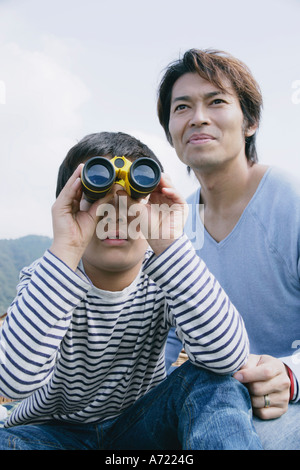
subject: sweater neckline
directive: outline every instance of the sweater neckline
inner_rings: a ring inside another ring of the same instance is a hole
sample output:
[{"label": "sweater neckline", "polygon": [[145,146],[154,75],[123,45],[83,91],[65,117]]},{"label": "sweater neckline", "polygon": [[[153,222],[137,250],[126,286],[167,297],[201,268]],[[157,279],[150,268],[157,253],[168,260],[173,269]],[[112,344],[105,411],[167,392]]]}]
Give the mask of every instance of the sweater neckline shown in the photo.
[{"label": "sweater neckline", "polygon": [[[199,211],[196,211],[197,225],[200,224],[200,226],[203,231],[205,237],[214,245],[219,248],[223,247],[233,237],[235,233],[238,229],[246,215],[249,210],[258,196],[269,174],[273,167],[269,167],[264,174],[259,183],[254,194],[246,206],[237,222],[229,234],[223,239],[219,242],[214,239],[207,230],[201,219]],[[201,185],[198,190],[197,199],[198,203],[200,203],[201,193]]]},{"label": "sweater neckline", "polygon": [[99,297],[114,301],[117,299],[121,299],[128,296],[131,292],[136,290],[136,287],[140,280],[142,272],[142,267],[134,280],[131,284],[120,291],[110,291],[99,288],[94,285],[86,273],[83,264],[82,260],[80,260],[77,270],[77,274],[91,285],[91,288],[88,295],[95,295]]}]

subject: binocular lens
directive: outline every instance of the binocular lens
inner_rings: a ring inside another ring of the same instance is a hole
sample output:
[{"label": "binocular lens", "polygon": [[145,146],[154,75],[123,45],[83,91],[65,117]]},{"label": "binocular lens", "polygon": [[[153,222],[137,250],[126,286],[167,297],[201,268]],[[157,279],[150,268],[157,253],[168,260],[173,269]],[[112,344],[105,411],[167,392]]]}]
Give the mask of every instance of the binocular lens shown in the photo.
[{"label": "binocular lens", "polygon": [[115,180],[115,170],[112,164],[109,160],[102,157],[98,157],[96,156],[87,161],[84,166],[81,177],[84,192],[85,196],[88,201],[93,202],[104,196],[113,184]]},{"label": "binocular lens", "polygon": [[146,165],[139,165],[138,167],[134,169],[133,174],[135,180],[139,185],[147,187],[152,186],[154,182],[155,183],[157,178],[155,173],[153,169],[150,166]]},{"label": "binocular lens", "polygon": [[96,186],[100,186],[100,187],[107,184],[110,180],[111,174],[109,170],[105,166],[98,164],[96,164],[87,169],[86,176],[91,183]]},{"label": "binocular lens", "polygon": [[134,198],[138,198],[143,197],[147,194],[151,193],[156,187],[159,183],[161,175],[161,171],[159,166],[157,162],[151,159],[145,157],[141,157],[133,162],[130,168],[129,175],[129,179],[131,187],[131,196]]},{"label": "binocular lens", "polygon": [[84,166],[81,177],[84,192],[86,199],[92,202],[105,196],[115,182],[119,182],[131,197],[137,199],[145,196],[153,191],[159,183],[161,175],[160,166],[152,159],[144,157],[137,159],[132,163],[124,157],[114,157],[111,161],[106,158],[96,156],[87,161]]}]

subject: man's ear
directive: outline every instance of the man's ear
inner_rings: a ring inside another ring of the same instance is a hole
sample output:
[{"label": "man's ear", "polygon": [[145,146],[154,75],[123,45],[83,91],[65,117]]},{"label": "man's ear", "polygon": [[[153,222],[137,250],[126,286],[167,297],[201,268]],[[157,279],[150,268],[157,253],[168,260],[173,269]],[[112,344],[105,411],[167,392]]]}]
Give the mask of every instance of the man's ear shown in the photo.
[{"label": "man's ear", "polygon": [[259,126],[255,123],[254,125],[250,126],[249,125],[246,129],[245,127],[245,137],[251,137],[256,131],[258,127]]}]

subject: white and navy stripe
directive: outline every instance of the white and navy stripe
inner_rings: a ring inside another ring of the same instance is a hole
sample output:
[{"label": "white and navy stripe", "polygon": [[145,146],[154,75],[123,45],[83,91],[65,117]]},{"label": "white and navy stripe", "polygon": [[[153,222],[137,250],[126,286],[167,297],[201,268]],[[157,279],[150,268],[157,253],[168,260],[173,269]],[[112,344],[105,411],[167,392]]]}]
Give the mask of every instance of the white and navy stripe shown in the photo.
[{"label": "white and navy stripe", "polygon": [[203,261],[198,258],[186,236],[182,236],[158,257],[148,251],[141,273],[133,283],[121,292],[103,291],[94,287],[85,275],[81,265],[75,273],[49,251],[41,259],[22,271],[17,296],[9,310],[1,331],[0,394],[16,399],[25,398],[10,417],[6,426],[56,419],[78,422],[91,422],[104,420],[119,414],[165,378],[164,346],[170,326],[174,325],[191,362],[220,374],[233,373],[246,362],[249,352],[248,339],[242,319],[216,280],[210,273]]}]

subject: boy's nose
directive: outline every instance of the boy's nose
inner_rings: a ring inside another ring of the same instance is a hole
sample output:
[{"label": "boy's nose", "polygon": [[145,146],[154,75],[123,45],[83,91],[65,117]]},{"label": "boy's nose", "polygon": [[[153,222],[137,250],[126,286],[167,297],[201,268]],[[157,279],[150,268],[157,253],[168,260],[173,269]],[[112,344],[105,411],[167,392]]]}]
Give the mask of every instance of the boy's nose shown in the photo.
[{"label": "boy's nose", "polygon": [[111,190],[114,196],[117,195],[120,190],[125,191],[124,187],[120,184],[116,183],[115,182]]},{"label": "boy's nose", "polygon": [[120,196],[126,196],[127,194],[123,186],[115,182],[111,190],[112,194],[112,200],[115,202],[117,202]]}]

